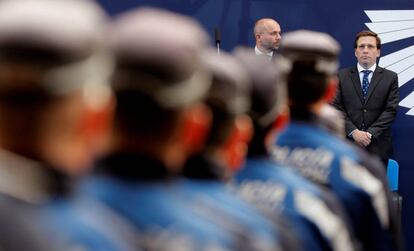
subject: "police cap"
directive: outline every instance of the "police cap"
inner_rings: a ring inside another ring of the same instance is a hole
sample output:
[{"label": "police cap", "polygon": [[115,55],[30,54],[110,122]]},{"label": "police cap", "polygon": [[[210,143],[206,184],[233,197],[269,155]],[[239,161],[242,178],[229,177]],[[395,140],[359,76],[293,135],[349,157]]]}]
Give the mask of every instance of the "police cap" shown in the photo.
[{"label": "police cap", "polygon": [[238,61],[230,54],[221,51],[219,56],[214,50],[207,50],[203,55],[203,61],[207,70],[212,74],[212,84],[207,95],[207,101],[229,115],[236,115],[248,112],[250,102],[249,97],[250,88],[249,90],[248,76],[243,68]]},{"label": "police cap", "polygon": [[340,46],[336,40],[326,33],[306,30],[300,30],[296,31],[285,33],[281,43],[281,54],[292,62],[301,61],[310,61],[314,62],[314,69],[316,72],[323,73],[328,75],[335,74],[339,66],[337,58],[340,51]]},{"label": "police cap", "polygon": [[177,108],[199,99],[205,95],[209,87],[210,81],[209,75],[203,70],[201,58],[202,51],[208,46],[208,37],[200,25],[191,18],[170,12],[151,8],[140,8],[121,15],[117,18],[108,32],[111,47],[116,57],[116,64],[113,85],[115,91],[135,90],[152,98],[163,108]]},{"label": "police cap", "polygon": [[86,83],[95,82],[104,82],[110,71],[110,57],[96,52],[103,52],[101,44],[103,31],[105,26],[106,17],[102,9],[95,2],[83,0],[60,1],[50,0],[6,0],[0,2],[0,90],[19,89],[42,89],[45,93],[56,94],[63,94],[78,89]]}]

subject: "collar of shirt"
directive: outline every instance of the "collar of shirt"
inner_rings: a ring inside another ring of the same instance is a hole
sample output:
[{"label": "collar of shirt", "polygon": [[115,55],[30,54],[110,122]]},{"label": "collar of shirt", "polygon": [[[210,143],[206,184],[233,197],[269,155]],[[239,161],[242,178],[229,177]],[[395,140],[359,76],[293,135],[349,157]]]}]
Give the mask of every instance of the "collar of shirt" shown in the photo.
[{"label": "collar of shirt", "polygon": [[370,83],[373,75],[373,71],[374,72],[377,66],[377,64],[375,64],[368,69],[363,68],[358,62],[357,66],[357,70],[358,68],[359,75],[361,86],[362,88],[363,77],[364,73],[362,71],[366,70],[370,70],[371,72],[368,76],[368,80]]},{"label": "collar of shirt", "polygon": [[270,57],[274,56],[273,55],[273,51],[267,53],[263,53],[262,50],[261,52],[257,46],[255,46],[255,54],[258,55],[266,55]]}]

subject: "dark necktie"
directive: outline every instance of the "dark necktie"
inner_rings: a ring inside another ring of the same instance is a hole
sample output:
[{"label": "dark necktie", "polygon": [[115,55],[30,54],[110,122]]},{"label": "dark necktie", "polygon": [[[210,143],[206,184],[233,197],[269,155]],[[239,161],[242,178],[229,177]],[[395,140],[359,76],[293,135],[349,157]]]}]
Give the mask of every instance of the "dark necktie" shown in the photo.
[{"label": "dark necktie", "polygon": [[364,101],[366,100],[366,97],[368,92],[369,84],[369,80],[368,78],[369,74],[373,71],[367,70],[363,70],[362,72],[364,73],[362,83],[362,89]]},{"label": "dark necktie", "polygon": [[[363,99],[365,103],[368,91],[369,85],[369,80],[368,78],[369,74],[373,71],[367,70],[363,70],[362,72],[364,73],[362,83]],[[365,124],[363,121],[361,128],[361,130],[366,131]]]}]

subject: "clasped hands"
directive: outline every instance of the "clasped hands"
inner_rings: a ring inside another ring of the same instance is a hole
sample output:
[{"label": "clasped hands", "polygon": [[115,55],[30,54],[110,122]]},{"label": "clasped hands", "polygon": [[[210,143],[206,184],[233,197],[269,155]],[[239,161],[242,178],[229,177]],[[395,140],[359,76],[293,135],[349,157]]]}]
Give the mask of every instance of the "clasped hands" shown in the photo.
[{"label": "clasped hands", "polygon": [[372,135],[369,132],[363,131],[357,129],[353,131],[352,136],[352,137],[356,143],[358,143],[360,146],[367,147],[371,142]]}]

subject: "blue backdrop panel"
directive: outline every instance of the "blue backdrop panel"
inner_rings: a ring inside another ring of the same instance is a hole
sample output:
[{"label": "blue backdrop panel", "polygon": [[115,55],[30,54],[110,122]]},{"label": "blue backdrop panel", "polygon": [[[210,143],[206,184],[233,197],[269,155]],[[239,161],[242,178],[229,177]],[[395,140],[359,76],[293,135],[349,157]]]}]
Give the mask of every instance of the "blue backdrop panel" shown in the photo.
[{"label": "blue backdrop panel", "polygon": [[[222,35],[222,49],[229,51],[238,45],[254,46],[254,39],[252,32],[252,27],[257,19],[264,17],[271,17],[279,21],[283,32],[299,29],[310,29],[329,33],[339,41],[342,47],[340,59],[342,67],[352,66],[356,63],[353,47],[354,35],[361,30],[368,29],[367,23],[374,23],[371,29],[394,41],[384,43],[381,52],[381,56],[394,55],[386,59],[388,68],[396,67],[399,77],[404,83],[400,88],[400,104],[396,121],[393,127],[395,158],[400,163],[400,176],[399,191],[404,198],[403,207],[403,224],[407,250],[414,250],[414,238],[410,240],[408,233],[414,231],[414,197],[411,192],[414,188],[414,182],[410,181],[414,175],[414,171],[411,167],[413,153],[412,144],[414,137],[414,111],[409,110],[414,106],[414,98],[408,97],[414,89],[414,29],[414,0],[369,0],[363,1],[290,0],[170,0],[124,0],[120,1],[108,0],[100,0],[100,2],[110,15],[115,15],[128,9],[139,6],[156,6],[192,16],[198,20],[210,34],[213,40],[215,27],[220,28]],[[383,11],[376,17],[370,16],[364,11],[379,11]],[[404,10],[404,12],[389,12],[393,10]],[[397,56],[394,52],[403,51]],[[164,32],[161,30],[153,32]],[[169,29],[174,27],[164,27]]]}]

